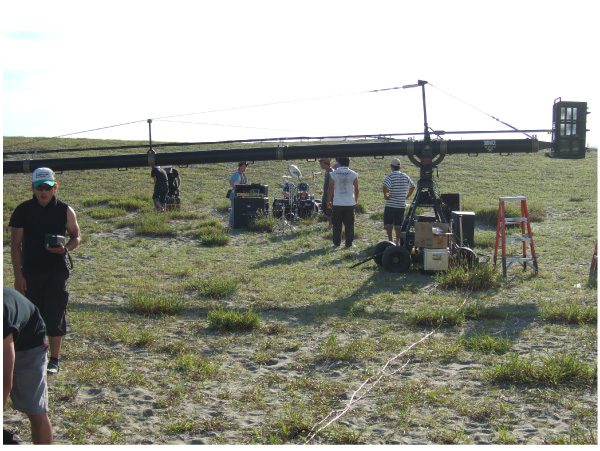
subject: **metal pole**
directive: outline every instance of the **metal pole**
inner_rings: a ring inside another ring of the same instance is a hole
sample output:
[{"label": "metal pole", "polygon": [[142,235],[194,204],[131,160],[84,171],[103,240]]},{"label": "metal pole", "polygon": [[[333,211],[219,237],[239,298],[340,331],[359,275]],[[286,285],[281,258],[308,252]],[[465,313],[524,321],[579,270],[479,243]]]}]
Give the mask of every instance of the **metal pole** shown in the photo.
[{"label": "metal pole", "polygon": [[428,83],[427,81],[419,80],[418,83],[422,88],[422,100],[423,104],[424,124],[424,138],[426,142],[430,142],[430,136],[427,118],[426,105],[425,89],[425,85]]},{"label": "metal pole", "polygon": [[148,119],[147,121],[149,128],[149,150],[151,151],[153,150],[152,145],[152,140],[151,129],[152,119]]}]

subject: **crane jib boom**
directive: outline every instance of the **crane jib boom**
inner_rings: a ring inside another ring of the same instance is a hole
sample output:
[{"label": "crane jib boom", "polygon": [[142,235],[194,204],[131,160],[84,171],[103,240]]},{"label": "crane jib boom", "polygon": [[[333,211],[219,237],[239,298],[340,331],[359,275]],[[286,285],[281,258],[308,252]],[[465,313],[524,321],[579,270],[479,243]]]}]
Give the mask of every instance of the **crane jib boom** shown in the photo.
[{"label": "crane jib boom", "polygon": [[39,167],[48,167],[57,171],[144,167],[154,166],[200,164],[246,161],[303,160],[307,160],[325,157],[363,157],[408,156],[418,167],[420,160],[425,165],[436,166],[446,155],[495,153],[499,154],[522,153],[530,153],[553,147],[552,143],[539,141],[535,139],[499,139],[490,140],[428,141],[368,142],[352,142],[329,144],[288,145],[273,147],[260,147],[241,149],[225,149],[154,153],[154,150],[143,154],[63,158],[12,160],[3,161],[3,174],[30,173]]}]

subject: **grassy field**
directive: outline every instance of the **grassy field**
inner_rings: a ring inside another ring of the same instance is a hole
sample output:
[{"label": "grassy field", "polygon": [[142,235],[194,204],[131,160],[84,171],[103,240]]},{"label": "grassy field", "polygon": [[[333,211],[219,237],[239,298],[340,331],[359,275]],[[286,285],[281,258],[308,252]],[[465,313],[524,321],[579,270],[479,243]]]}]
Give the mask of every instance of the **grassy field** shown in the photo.
[{"label": "grassy field", "polygon": [[[227,179],[237,168],[236,163],[195,165],[178,169],[182,178],[182,206],[179,212],[157,214],[152,211],[150,169],[70,171],[59,174],[59,196],[76,210],[84,241],[72,254],[75,266],[70,278],[69,333],[63,346],[62,371],[48,382],[56,443],[71,444],[252,444],[316,443],[321,444],[591,444],[597,442],[597,282],[588,275],[597,235],[597,152],[582,160],[554,160],[539,154],[448,156],[436,172],[439,192],[462,194],[463,209],[477,213],[476,250],[484,260],[493,255],[498,197],[525,195],[531,213],[539,273],[513,266],[495,289],[444,289],[443,277],[414,271],[390,274],[370,261],[351,270],[353,264],[372,255],[373,246],[383,240],[381,183],[389,168],[387,159],[357,158],[350,164],[359,174],[361,212],[357,217],[356,248],[334,250],[323,217],[297,222],[295,231],[257,232],[227,229]],[[15,206],[31,196],[29,175],[4,175],[4,285],[13,286],[8,221]],[[270,200],[278,197],[288,164],[296,163],[305,175],[320,169],[318,163],[303,161],[251,163],[247,173],[250,182],[268,184]],[[118,145],[126,143],[77,139],[53,139],[36,143],[36,149]],[[27,421],[9,406],[3,423],[28,441]],[[311,429],[333,411],[345,411],[341,417],[323,429]],[[27,147],[22,138],[4,138],[5,151]],[[39,155],[35,159],[93,155],[88,151]],[[404,169],[416,182],[419,171],[404,158]],[[321,177],[316,178],[315,194],[320,199]]]}]

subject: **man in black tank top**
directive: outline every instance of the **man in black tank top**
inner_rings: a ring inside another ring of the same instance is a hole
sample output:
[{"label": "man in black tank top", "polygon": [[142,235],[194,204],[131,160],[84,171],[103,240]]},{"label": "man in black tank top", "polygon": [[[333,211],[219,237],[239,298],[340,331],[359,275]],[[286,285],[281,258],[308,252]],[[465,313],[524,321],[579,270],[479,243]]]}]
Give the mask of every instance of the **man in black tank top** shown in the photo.
[{"label": "man in black tank top", "polygon": [[[33,198],[18,205],[12,215],[9,224],[11,228],[11,256],[15,280],[15,289],[24,295],[39,309],[46,326],[50,348],[50,361],[48,365],[48,373],[55,373],[59,372],[59,359],[63,336],[67,333],[66,317],[66,309],[68,301],[68,293],[66,289],[66,282],[69,276],[69,271],[66,260],[66,253],[76,248],[81,242],[80,232],[75,213],[69,205],[57,199],[58,184],[51,169],[47,168],[39,168],[34,171],[32,179]],[[69,241],[64,244],[60,243],[54,247],[48,247],[46,235],[56,235],[65,236],[69,234]]]}]

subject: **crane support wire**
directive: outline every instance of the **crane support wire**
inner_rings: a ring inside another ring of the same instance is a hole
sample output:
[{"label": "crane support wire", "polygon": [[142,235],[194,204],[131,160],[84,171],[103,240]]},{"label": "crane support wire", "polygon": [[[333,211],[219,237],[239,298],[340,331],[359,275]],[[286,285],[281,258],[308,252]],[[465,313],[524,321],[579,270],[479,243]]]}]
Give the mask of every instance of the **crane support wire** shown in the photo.
[{"label": "crane support wire", "polygon": [[[203,111],[199,112],[157,117],[151,120],[174,122],[166,119],[186,116],[245,109],[325,99],[339,97],[382,92],[413,88],[420,84],[407,85],[341,94],[330,95],[251,105]],[[532,138],[528,133],[539,132],[551,132],[551,130],[520,130],[503,121],[468,103],[432,84],[428,83],[432,87],[488,116],[512,129],[512,131],[479,131],[433,132],[438,136],[442,134],[459,134],[516,133],[524,133],[527,137]],[[340,137],[313,137],[277,138],[271,138],[256,140],[242,140],[192,143],[173,143],[168,146],[183,145],[191,145],[225,143],[258,142],[290,140],[302,140],[343,138],[361,138],[374,135],[352,135]],[[18,143],[17,145],[33,143],[55,138],[61,138],[75,135],[144,122],[148,121],[145,119],[96,128],[82,131],[59,135],[49,138],[40,138],[24,143]],[[147,146],[115,146],[117,147],[79,148],[75,149],[45,150],[34,151],[30,153],[43,153],[92,150],[109,150],[146,147]],[[402,133],[386,134],[382,136],[409,136],[420,135],[424,132]],[[4,152],[4,155],[15,155],[29,152]],[[230,125],[214,124],[208,124],[228,127]],[[162,144],[163,148],[168,145]]]},{"label": "crane support wire", "polygon": [[435,88],[449,96],[455,99],[484,114],[498,122],[512,129],[516,132],[522,133],[529,138],[533,137],[522,130],[517,129],[517,128],[482,110],[463,100],[462,100],[455,96],[447,92],[436,86],[429,83],[429,85]]},{"label": "crane support wire", "polygon": [[[124,123],[107,126],[76,132],[59,135],[57,136],[40,138],[31,140],[24,143],[18,143],[14,145],[35,143],[51,139],[60,138],[71,136],[79,134],[85,133],[117,127],[134,124],[142,122],[146,122],[146,120],[138,120]],[[5,155],[11,153],[4,153]],[[16,152],[12,152],[13,155]],[[22,151],[18,153],[23,153]]]},{"label": "crane support wire", "polygon": [[[378,89],[348,93],[321,96],[306,98],[250,105],[226,108],[210,110],[192,113],[188,113],[150,118],[153,120],[162,120],[193,115],[204,114],[237,110],[270,106],[309,101],[331,98],[357,95],[401,89],[412,86],[407,85],[403,87],[397,87]],[[111,128],[139,123],[148,121],[144,118],[143,120],[139,120],[81,131],[56,136],[47,138],[41,138],[30,141],[27,143],[33,143],[51,139],[64,137],[101,130]]]},{"label": "crane support wire", "polygon": [[[445,318],[441,317],[439,325],[433,330],[395,356],[388,360],[376,376],[376,379],[370,377],[366,379],[352,395],[343,409],[331,411],[327,416],[313,426],[303,444],[309,444],[316,436],[320,432],[328,427],[347,413],[357,403],[369,394],[383,379],[391,377],[404,369],[412,361],[409,359],[400,367],[388,373],[384,371],[396,360],[420,344],[426,341],[434,335],[443,324]],[[468,295],[458,308],[457,312],[461,310],[469,299]],[[332,418],[325,425],[318,427],[329,419]],[[372,385],[368,386],[369,382]]]}]

